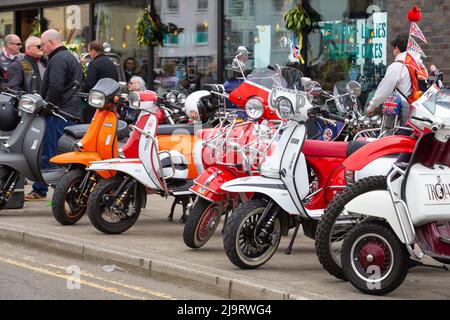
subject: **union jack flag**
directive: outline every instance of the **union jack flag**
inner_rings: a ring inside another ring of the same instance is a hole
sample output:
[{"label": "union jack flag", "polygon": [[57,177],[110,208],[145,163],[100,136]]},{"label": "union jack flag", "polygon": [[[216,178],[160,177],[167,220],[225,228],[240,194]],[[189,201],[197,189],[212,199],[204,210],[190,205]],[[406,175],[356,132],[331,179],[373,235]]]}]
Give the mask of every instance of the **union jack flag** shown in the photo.
[{"label": "union jack flag", "polygon": [[401,104],[401,99],[399,96],[395,95],[390,95],[392,96],[388,96],[386,100],[383,104],[383,106],[382,113],[386,115],[396,115],[400,114]]},{"label": "union jack flag", "polygon": [[421,30],[417,24],[418,23],[413,22],[412,24],[411,22],[410,35],[410,36],[414,36],[418,38],[424,42],[425,43],[427,43],[427,41],[424,35]]},{"label": "union jack flag", "polygon": [[426,56],[423,51],[414,39],[413,37],[409,37],[407,48],[408,52],[409,51],[415,52],[424,57],[426,57]]}]

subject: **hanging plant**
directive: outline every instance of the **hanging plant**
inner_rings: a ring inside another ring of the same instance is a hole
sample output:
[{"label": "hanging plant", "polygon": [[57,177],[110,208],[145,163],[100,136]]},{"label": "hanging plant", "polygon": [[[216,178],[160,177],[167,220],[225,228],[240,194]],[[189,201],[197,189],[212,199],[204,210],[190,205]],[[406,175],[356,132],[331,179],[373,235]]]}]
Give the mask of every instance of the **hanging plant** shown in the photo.
[{"label": "hanging plant", "polygon": [[318,27],[318,22],[320,22],[322,18],[321,15],[310,6],[307,1],[301,0],[294,7],[286,12],[284,16],[284,19],[286,23],[286,29],[291,31],[295,34],[305,33],[309,33],[313,30]]},{"label": "hanging plant", "polygon": [[176,24],[170,23],[167,25],[162,22],[156,10],[150,12],[149,8],[146,8],[143,15],[138,19],[136,28],[137,32],[137,41],[139,45],[148,46],[163,46],[163,42],[165,34],[177,35],[183,32],[185,28],[180,28],[175,25]]}]

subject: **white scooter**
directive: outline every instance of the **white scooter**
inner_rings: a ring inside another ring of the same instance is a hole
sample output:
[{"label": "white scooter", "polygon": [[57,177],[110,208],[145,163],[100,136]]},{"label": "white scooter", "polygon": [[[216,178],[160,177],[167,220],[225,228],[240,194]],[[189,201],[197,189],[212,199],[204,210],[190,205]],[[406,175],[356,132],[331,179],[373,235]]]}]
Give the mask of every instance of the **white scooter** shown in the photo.
[{"label": "white scooter", "polygon": [[[413,104],[408,120],[414,129],[424,132],[416,144],[410,162],[393,165],[393,169],[387,177],[370,177],[359,182],[337,196],[344,198],[346,193],[353,191],[355,196],[343,205],[347,212],[365,217],[364,221],[359,223],[349,231],[343,243],[341,257],[342,267],[346,277],[356,288],[367,294],[382,295],[391,292],[401,285],[411,267],[422,264],[421,260],[426,255],[443,263],[450,262],[450,129],[450,90],[433,86],[418,100]],[[364,189],[364,192],[356,192]]]},{"label": "white scooter", "polygon": [[[322,89],[317,82],[312,81],[305,84],[305,92],[278,87],[273,89],[269,98],[270,104],[280,117],[289,121],[277,131],[278,135],[271,147],[271,155],[266,157],[259,166],[260,175],[235,179],[224,184],[221,188],[226,191],[240,193],[243,205],[239,206],[230,217],[224,231],[224,245],[226,253],[231,262],[241,268],[256,268],[268,261],[275,252],[279,244],[281,235],[287,235],[290,228],[296,227],[290,246],[301,223],[307,236],[314,238],[315,228],[326,204],[334,195],[345,187],[345,179],[334,175],[345,158],[362,146],[356,142],[306,141],[306,120],[311,116],[316,116],[324,110],[312,106],[312,97],[321,93]],[[396,157],[379,158],[359,172],[357,177],[365,177],[377,174],[387,174]],[[320,188],[312,188],[311,171],[315,171],[315,178],[319,180]],[[348,95],[355,95],[359,84],[352,82],[348,90]],[[311,204],[322,198],[317,207],[312,209]],[[319,161],[320,165],[312,167],[314,161]],[[247,195],[253,193],[252,199],[248,200]],[[324,116],[332,117],[326,111]]]}]

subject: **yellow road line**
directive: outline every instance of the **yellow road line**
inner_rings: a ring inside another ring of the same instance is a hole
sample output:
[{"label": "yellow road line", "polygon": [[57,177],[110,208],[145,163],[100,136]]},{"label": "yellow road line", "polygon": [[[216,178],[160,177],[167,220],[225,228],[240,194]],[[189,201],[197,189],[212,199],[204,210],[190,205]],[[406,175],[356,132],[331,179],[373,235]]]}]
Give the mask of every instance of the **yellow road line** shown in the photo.
[{"label": "yellow road line", "polygon": [[[71,276],[59,274],[43,268],[39,267],[35,267],[28,264],[13,260],[12,259],[4,258],[0,256],[0,262],[2,262],[19,267],[52,276],[60,278],[67,280],[72,280]],[[107,292],[133,299],[145,300],[145,297],[132,295],[121,291],[116,288],[108,287],[92,282],[79,279],[81,284],[94,288]]]},{"label": "yellow road line", "polygon": [[[81,275],[97,280],[103,281],[114,285],[120,286],[125,288],[143,293],[146,293],[157,297],[166,299],[171,300],[176,300],[178,299],[173,297],[167,294],[156,291],[150,290],[142,287],[136,286],[131,285],[117,281],[107,279],[88,272],[81,271]],[[45,264],[45,266],[51,267],[56,269],[65,270],[68,268],[66,267],[60,266],[52,264]]]}]

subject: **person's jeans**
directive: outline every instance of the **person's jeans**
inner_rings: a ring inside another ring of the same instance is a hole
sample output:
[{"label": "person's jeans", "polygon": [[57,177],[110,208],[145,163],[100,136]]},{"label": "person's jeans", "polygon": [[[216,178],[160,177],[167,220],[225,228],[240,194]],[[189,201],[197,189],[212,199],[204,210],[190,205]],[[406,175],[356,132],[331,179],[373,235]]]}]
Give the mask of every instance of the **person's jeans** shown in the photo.
[{"label": "person's jeans", "polygon": [[[46,130],[44,138],[43,145],[40,167],[41,170],[46,169],[54,169],[58,168],[58,166],[49,162],[49,158],[50,159],[57,154],[57,145],[58,141],[63,134],[65,126],[70,126],[76,124],[71,120],[67,119],[67,122],[57,117],[53,116],[49,116],[45,118],[46,122]],[[46,196],[48,191],[48,185],[43,182],[35,182],[32,186],[33,192],[34,192],[42,196]]]}]

